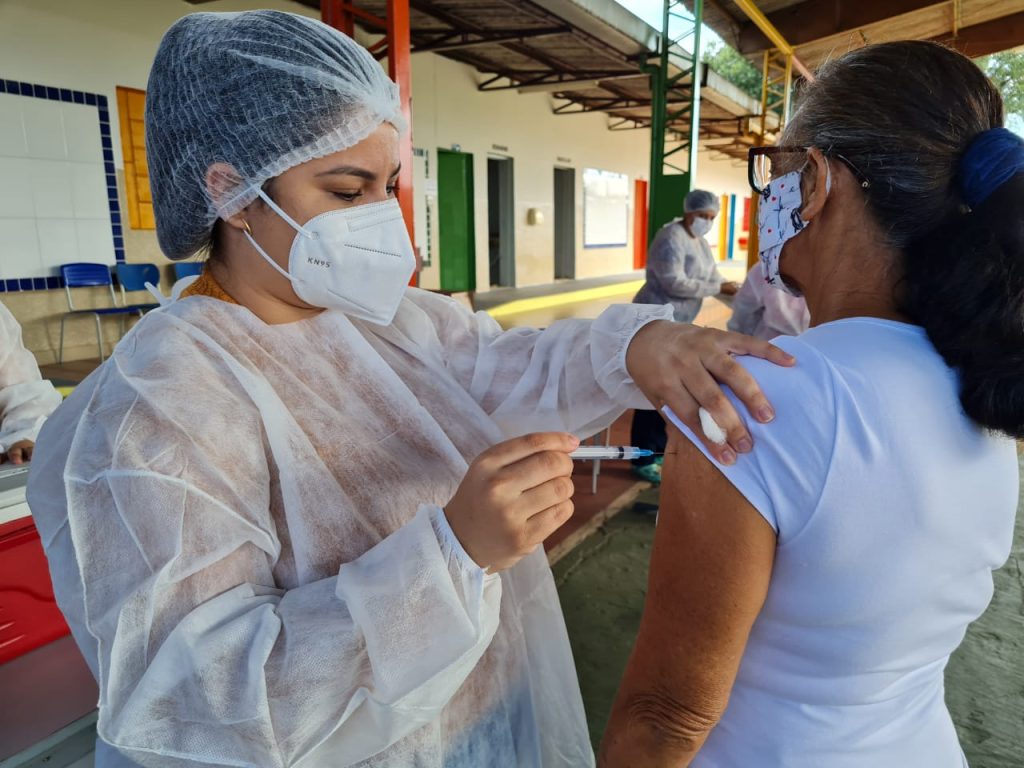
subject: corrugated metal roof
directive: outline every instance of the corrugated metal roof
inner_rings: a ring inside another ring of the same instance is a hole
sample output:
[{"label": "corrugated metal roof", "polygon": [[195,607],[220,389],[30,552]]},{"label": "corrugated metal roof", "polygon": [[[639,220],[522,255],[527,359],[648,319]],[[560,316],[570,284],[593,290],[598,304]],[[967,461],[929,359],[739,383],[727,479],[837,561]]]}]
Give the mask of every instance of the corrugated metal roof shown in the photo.
[{"label": "corrugated metal roof", "polygon": [[[476,68],[480,73],[479,90],[543,90],[552,93],[554,113],[606,112],[612,129],[647,128],[651,114],[650,80],[641,67],[656,51],[659,33],[618,4],[601,0],[410,0],[410,22],[413,51],[433,51]],[[747,125],[741,119],[759,108],[756,101],[730,87],[728,96],[708,90],[703,95],[701,123],[719,131]],[[387,0],[363,0],[358,7],[381,17],[386,13]],[[319,7],[319,0],[300,0],[311,7]]]}]

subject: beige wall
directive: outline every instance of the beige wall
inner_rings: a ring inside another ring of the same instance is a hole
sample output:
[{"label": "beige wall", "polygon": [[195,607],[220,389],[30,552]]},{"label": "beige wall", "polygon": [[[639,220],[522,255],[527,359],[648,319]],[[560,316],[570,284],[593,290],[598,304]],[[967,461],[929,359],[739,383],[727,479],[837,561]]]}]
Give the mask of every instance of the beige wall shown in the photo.
[{"label": "beige wall", "polygon": [[[551,283],[554,278],[554,191],[553,171],[556,166],[576,168],[577,278],[628,273],[632,270],[632,231],[627,247],[582,248],[583,207],[582,172],[587,167],[623,173],[633,179],[647,176],[649,135],[646,131],[611,132],[607,128],[607,117],[601,114],[553,116],[549,94],[520,94],[515,91],[484,93],[477,91],[477,80],[483,77],[469,67],[432,54],[418,54],[413,62],[413,144],[430,152],[432,168],[436,167],[437,148],[448,149],[455,145],[474,156],[474,174],[477,270],[477,290],[488,290],[487,193],[487,156],[513,157],[514,163],[516,242],[516,280],[518,287]],[[434,288],[439,280],[436,264],[423,274],[423,285]],[[533,207],[544,213],[544,224],[528,225],[526,212]],[[508,149],[495,151],[494,144]]]},{"label": "beige wall", "polygon": [[[649,140],[647,131],[610,132],[603,114],[556,116],[551,111],[552,97],[546,94],[480,93],[475,86],[480,75],[471,68],[432,54],[417,54],[413,60],[413,145],[429,152],[431,169],[436,171],[437,149],[458,146],[474,155],[476,239],[478,290],[488,289],[487,208],[487,156],[492,154],[514,158],[517,286],[551,283],[554,273],[553,169],[558,165],[576,168],[577,278],[622,274],[632,270],[632,226],[627,247],[583,248],[583,169],[590,167],[623,173],[634,179],[647,177]],[[151,61],[164,30],[179,17],[197,11],[235,11],[264,6],[316,16],[315,11],[288,0],[218,0],[198,6],[179,0],[0,0],[0,77],[106,94],[116,123],[116,85],[145,88]],[[65,307],[63,291],[2,294],[1,298],[23,325],[26,343],[44,364],[55,359],[60,315]],[[165,291],[171,283],[169,263],[160,253],[153,231],[131,231],[124,215],[126,256],[129,261],[161,264]],[[697,183],[720,192],[744,192],[744,172],[728,163],[713,163],[702,154]],[[65,358],[95,357],[95,334],[89,319],[69,322]],[[424,288],[439,286],[438,255],[435,248],[433,264],[421,275]],[[113,138],[119,186],[124,200],[123,158],[116,129]],[[527,224],[527,211],[533,207],[545,214],[542,225]],[[107,323],[108,342],[116,341],[116,320]],[[82,303],[103,298],[82,293]]]},{"label": "beige wall", "polygon": [[[742,230],[743,200],[752,194],[747,179],[747,167],[746,162],[727,158],[715,157],[710,152],[702,151],[699,156],[696,183],[696,187],[709,190],[719,195],[736,195],[737,206],[734,235],[734,258],[745,261],[747,252],[739,250],[738,243],[743,234]],[[718,254],[719,228],[719,221],[716,221],[708,240],[712,247],[713,253]]]},{"label": "beige wall", "polygon": [[[116,86],[145,89],[152,60],[164,30],[181,16],[198,11],[238,11],[256,7],[277,9],[317,16],[313,10],[289,0],[219,0],[198,6],[179,0],[0,0],[0,77],[107,95],[115,128],[113,132],[114,155],[121,201],[125,200],[122,150],[116,124]],[[56,361],[60,315],[67,309],[64,291],[33,291],[0,294],[0,298],[22,325],[25,343],[43,365]],[[132,231],[122,204],[126,258],[130,262],[155,262],[162,268],[162,285],[166,293],[172,280],[169,262],[159,250],[154,231]],[[65,360],[97,357],[95,326],[91,317],[69,320],[66,327]],[[76,306],[109,306],[109,293],[81,289],[76,292]],[[118,320],[110,318],[102,320],[107,352],[118,339]],[[149,301],[147,294],[130,297],[137,302]]]}]

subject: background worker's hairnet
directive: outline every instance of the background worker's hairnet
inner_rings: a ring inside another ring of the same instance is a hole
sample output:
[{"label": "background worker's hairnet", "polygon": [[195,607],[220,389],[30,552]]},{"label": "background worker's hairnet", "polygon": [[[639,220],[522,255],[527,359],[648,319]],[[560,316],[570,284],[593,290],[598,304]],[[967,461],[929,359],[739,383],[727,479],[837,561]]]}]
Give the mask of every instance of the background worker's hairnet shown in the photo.
[{"label": "background worker's hairnet", "polygon": [[[159,244],[169,259],[183,259],[197,252],[208,239],[216,217],[230,218],[251,203],[264,183],[292,167],[358,144],[385,121],[405,130],[397,87],[368,52],[344,34],[314,19],[282,12],[264,10],[239,13],[195,13],[182,18],[167,31],[157,52],[148,83],[145,122],[148,165]],[[228,164],[238,175],[220,179],[215,201],[208,190],[207,172],[214,163]]]},{"label": "background worker's hairnet", "polygon": [[710,211],[719,212],[720,208],[720,203],[718,197],[709,191],[696,189],[688,193],[684,200],[684,213],[688,213],[700,211]]}]

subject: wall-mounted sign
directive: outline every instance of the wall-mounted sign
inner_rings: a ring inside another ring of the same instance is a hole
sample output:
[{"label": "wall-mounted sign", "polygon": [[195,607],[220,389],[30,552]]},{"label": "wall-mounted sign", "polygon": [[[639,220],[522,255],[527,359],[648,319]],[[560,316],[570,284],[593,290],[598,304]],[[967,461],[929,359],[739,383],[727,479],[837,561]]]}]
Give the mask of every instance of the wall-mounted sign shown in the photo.
[{"label": "wall-mounted sign", "polygon": [[507,153],[509,150],[508,146],[496,144],[492,144],[492,149],[495,151],[503,152]]},{"label": "wall-mounted sign", "polygon": [[586,168],[583,173],[584,205],[584,247],[627,246],[629,226],[629,180],[627,175],[598,169]]},{"label": "wall-mounted sign", "polygon": [[572,163],[572,159],[568,157],[563,157],[559,156],[555,158],[557,162],[566,164],[570,164]]}]

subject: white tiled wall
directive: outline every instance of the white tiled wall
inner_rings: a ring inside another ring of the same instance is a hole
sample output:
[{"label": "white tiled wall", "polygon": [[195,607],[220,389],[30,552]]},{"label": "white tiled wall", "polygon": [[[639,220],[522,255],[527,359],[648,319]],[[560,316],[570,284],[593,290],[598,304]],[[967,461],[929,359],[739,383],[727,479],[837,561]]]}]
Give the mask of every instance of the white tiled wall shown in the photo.
[{"label": "white tiled wall", "polygon": [[0,280],[57,275],[59,264],[81,261],[115,264],[115,259],[99,124],[96,106],[64,103],[25,96],[0,93]]}]

